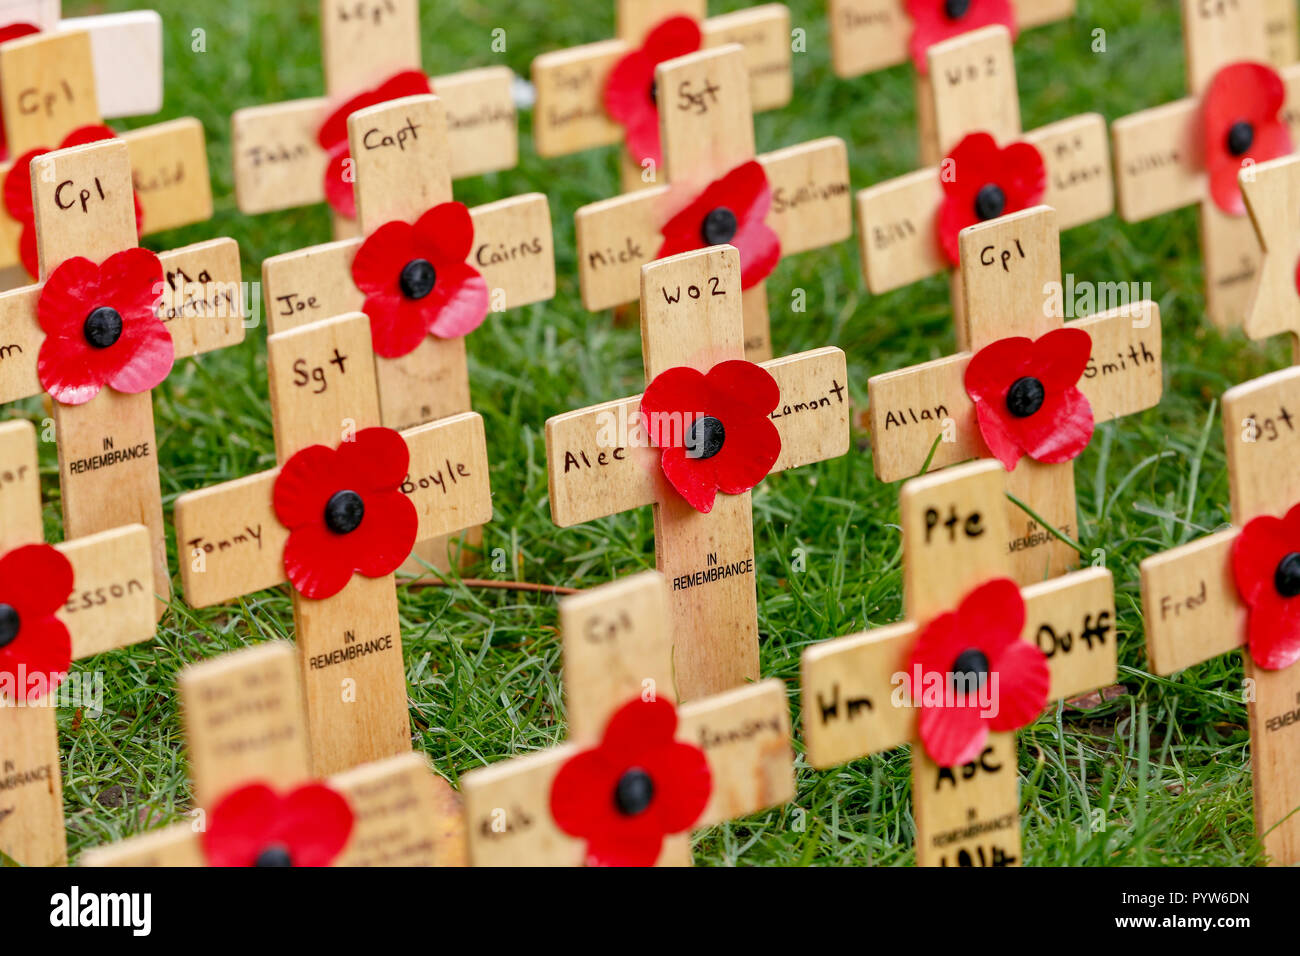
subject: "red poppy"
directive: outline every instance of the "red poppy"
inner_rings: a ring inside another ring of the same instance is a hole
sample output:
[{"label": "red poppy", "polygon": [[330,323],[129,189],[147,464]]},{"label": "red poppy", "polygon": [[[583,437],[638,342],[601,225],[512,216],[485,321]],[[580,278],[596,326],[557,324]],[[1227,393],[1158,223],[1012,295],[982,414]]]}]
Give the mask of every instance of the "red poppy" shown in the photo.
[{"label": "red poppy", "polygon": [[[0,28],[0,44],[26,36],[32,35],[40,32],[40,28],[36,25],[29,23],[10,23]],[[2,113],[0,113],[0,160],[8,159],[8,149],[6,140]]]},{"label": "red poppy", "polygon": [[[4,179],[3,196],[5,207],[12,217],[22,225],[19,242],[20,259],[31,278],[40,275],[34,218],[30,164],[33,159],[52,150],[42,146],[28,151],[18,158],[10,168]],[[91,125],[75,129],[65,137],[58,148],[63,149],[116,138],[117,134],[110,128],[102,125]],[[138,235],[143,230],[143,209],[138,196],[133,192]]]},{"label": "red poppy", "polygon": [[359,430],[353,440],[342,442],[336,450],[319,444],[299,450],[281,469],[273,488],[273,503],[278,519],[290,532],[284,551],[284,565],[289,581],[304,597],[320,600],[335,595],[347,585],[354,572],[373,579],[392,573],[407,559],[415,542],[418,522],[415,506],[399,489],[409,469],[409,450],[403,437],[393,429],[376,427]]},{"label": "red poppy", "polygon": [[599,745],[575,755],[562,766],[553,781],[550,798],[552,816],[557,826],[567,834],[587,840],[587,864],[597,866],[652,866],[658,858],[664,837],[689,830],[706,808],[712,789],[711,772],[703,750],[674,739],[678,721],[676,710],[668,700],[635,700],[623,706],[610,720]]},{"label": "red poppy", "polygon": [[1300,505],[1296,505],[1282,519],[1265,515],[1250,520],[1233,543],[1232,562],[1235,582],[1242,600],[1248,607],[1247,637],[1252,658],[1259,667],[1269,670],[1286,668],[1300,659],[1300,517]]},{"label": "red poppy", "polygon": [[346,101],[330,113],[318,130],[318,142],[328,155],[324,184],[324,191],[327,202],[340,215],[349,219],[356,219],[356,208],[351,169],[347,122],[349,116],[354,112],[400,98],[431,93],[432,89],[427,76],[419,70],[410,70],[396,73],[377,87],[359,93]]},{"label": "red poppy", "polygon": [[369,316],[375,353],[392,359],[410,353],[428,334],[440,338],[459,338],[480,327],[488,311],[488,288],[480,273],[466,262],[473,244],[474,226],[468,209],[459,202],[447,202],[429,209],[413,225],[402,220],[385,223],[368,236],[353,259],[352,272],[355,284],[367,296],[362,310]]},{"label": "red poppy", "polygon": [[203,837],[203,846],[209,865],[221,867],[327,866],[334,862],[346,846],[354,825],[354,814],[345,797],[322,783],[309,783],[282,795],[265,784],[249,784],[229,793],[212,808]]},{"label": "red poppy", "polygon": [[766,279],[781,258],[780,237],[764,222],[771,205],[771,192],[765,171],[758,161],[749,161],[735,168],[711,184],[683,210],[668,220],[661,230],[664,240],[655,258],[661,258],[722,244],[730,244],[739,250],[742,269],[742,288],[747,289]]},{"label": "red poppy", "polygon": [[[0,689],[7,685],[25,700],[42,696],[61,684],[71,664],[71,640],[66,625],[55,616],[72,594],[74,583],[73,569],[67,558],[53,547],[43,544],[18,547],[0,558]],[[34,675],[41,675],[47,683],[42,687],[29,683]]]},{"label": "red poppy", "polygon": [[987,26],[1000,25],[1007,27],[1014,41],[1017,31],[1015,16],[1010,0],[906,0],[907,12],[913,22],[913,30],[910,40],[910,51],[916,69],[924,75],[929,68],[927,53],[932,45]]},{"label": "red poppy", "polygon": [[700,50],[703,36],[697,22],[688,16],[674,16],[663,21],[647,34],[641,47],[628,52],[614,66],[607,77],[604,93],[604,103],[607,113],[624,128],[626,145],[630,156],[639,164],[650,158],[657,167],[662,165],[662,156],[655,70],[658,64]]},{"label": "red poppy", "polygon": [[99,266],[84,257],[74,257],[59,264],[44,284],[37,305],[37,318],[45,336],[38,357],[38,374],[42,385],[54,400],[66,405],[81,405],[93,399],[105,385],[130,395],[152,389],[168,376],[174,362],[174,348],[170,333],[156,312],[164,272],[158,256],[146,249],[132,248],[112,255]]},{"label": "red poppy", "polygon": [[1277,72],[1267,64],[1239,62],[1224,67],[1215,75],[1205,93],[1203,104],[1203,131],[1205,138],[1205,152],[1213,200],[1220,210],[1234,216],[1246,215],[1238,177],[1244,165],[1266,161],[1288,155],[1292,150],[1290,131],[1282,112],[1286,98],[1285,84]]},{"label": "red poppy", "polygon": [[963,137],[941,166],[941,185],[944,197],[938,213],[937,226],[943,251],[953,267],[959,265],[959,233],[967,227],[1035,206],[1040,202],[1046,189],[1047,179],[1044,160],[1038,149],[1028,142],[1017,142],[1000,149],[993,137],[986,132],[976,132]]},{"label": "red poppy", "polygon": [[1094,416],[1089,402],[1077,386],[1091,355],[1091,335],[1078,328],[1064,328],[1051,331],[1036,340],[1020,337],[1001,338],[973,355],[965,374],[965,389],[975,406],[980,432],[992,455],[1000,460],[1008,471],[1013,471],[1022,455],[1046,464],[1072,461],[1088,445],[1094,430]]},{"label": "red poppy", "polygon": [[668,482],[697,512],[710,513],[717,493],[740,494],[754,488],[769,472],[781,452],[781,437],[769,416],[780,401],[779,385],[763,367],[743,360],[732,360],[715,365],[706,375],[691,367],[673,367],[661,373],[650,383],[641,399],[640,414],[652,446],[662,449],[661,468]]},{"label": "red poppy", "polygon": [[1036,718],[1045,707],[1051,682],[1047,658],[1037,646],[1021,638],[1027,612],[1018,586],[1010,579],[995,579],[972,590],[954,612],[945,613],[929,621],[911,649],[908,675],[913,702],[920,706],[919,735],[928,756],[940,766],[954,766],[972,761],[983,751],[989,731],[1004,732],[1021,728]]}]

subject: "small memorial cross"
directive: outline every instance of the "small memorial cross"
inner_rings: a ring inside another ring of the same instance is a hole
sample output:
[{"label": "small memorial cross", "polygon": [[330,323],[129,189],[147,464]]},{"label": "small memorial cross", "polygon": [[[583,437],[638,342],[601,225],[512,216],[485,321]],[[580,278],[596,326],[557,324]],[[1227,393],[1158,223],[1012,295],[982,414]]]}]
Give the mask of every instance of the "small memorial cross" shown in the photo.
[{"label": "small memorial cross", "polygon": [[155,571],[149,593],[158,596],[160,616],[170,593],[152,391],[171,371],[175,359],[208,352],[241,342],[245,332],[239,250],[234,239],[217,239],[158,254],[138,248],[128,145],[116,139],[39,155],[31,162],[34,222],[42,283],[0,293],[0,405],[44,393],[53,401],[65,536],[76,538],[137,522],[150,528]]},{"label": "small memorial cross", "polygon": [[1187,81],[1190,97],[1115,120],[1112,130],[1120,216],[1133,223],[1192,205],[1199,205],[1207,314],[1220,328],[1242,324],[1259,272],[1259,246],[1247,217],[1238,178],[1243,169],[1290,153],[1300,130],[1300,115],[1293,109],[1300,100],[1300,65],[1269,66],[1270,52],[1264,3],[1208,3],[1201,0],[1182,0]]},{"label": "small memorial cross", "polygon": [[102,709],[102,683],[86,672],[68,674],[71,662],[153,638],[155,621],[150,539],[146,527],[134,524],[51,546],[44,544],[35,428],[25,420],[0,423],[0,774],[0,853],[26,866],[64,865],[67,855],[56,707],[64,704],[94,711]]},{"label": "small memorial cross", "polygon": [[177,680],[189,752],[194,801],[189,820],[85,852],[79,862],[91,866],[457,866],[465,864],[464,820],[459,799],[446,782],[432,773],[423,754],[408,753],[380,760],[320,779],[313,778],[296,653],[291,644],[277,641],[233,652],[186,668]]},{"label": "small memorial cross", "polygon": [[671,586],[670,608],[678,694],[687,701],[759,679],[755,551],[750,490],[769,474],[844,455],[849,445],[849,404],[844,353],[831,346],[755,365],[743,360],[740,256],[732,246],[719,246],[654,262],[642,268],[642,337],[647,393],[552,417],[546,426],[551,515],[558,526],[567,527],[654,503],[657,566]]},{"label": "small memorial cross", "polygon": [[946,271],[950,273],[958,348],[967,347],[968,333],[960,308],[959,233],[962,228],[1041,204],[1055,208],[1062,231],[1108,216],[1115,206],[1105,118],[1095,113],[1072,117],[1023,134],[1011,37],[1004,27],[994,26],[930,47],[930,98],[941,162],[860,191],[856,196],[862,264],[869,291],[878,295]]},{"label": "small memorial cross", "polygon": [[186,600],[195,607],[207,607],[289,581],[307,705],[313,773],[325,775],[410,750],[410,727],[394,571],[410,553],[413,543],[488,520],[491,505],[483,421],[472,412],[400,432],[381,427],[368,319],[353,313],[268,336],[268,372],[278,468],[179,496],[175,506],[177,545]]},{"label": "small memorial cross", "polygon": [[777,109],[789,104],[793,92],[791,18],[785,4],[771,3],[706,19],[708,0],[616,0],[617,39],[544,54],[533,60],[532,77],[536,92],[533,133],[539,155],[548,159],[610,144],[621,144],[623,190],[632,191],[653,183],[662,159],[659,140],[658,101],[654,72],[658,63],[699,50],[735,43],[742,44],[750,94],[756,112]]},{"label": "small memorial cross", "polygon": [[808,763],[822,770],[865,756],[912,743],[912,789],[918,866],[999,866],[1019,864],[1021,858],[1016,731],[1037,719],[1049,702],[1114,684],[1117,672],[1113,581],[1105,568],[1092,568],[1021,588],[1010,579],[1003,472],[996,462],[977,462],[906,482],[900,495],[905,621],[807,647],[802,662],[803,733]]},{"label": "small memorial cross", "polygon": [[466,773],[462,779],[471,862],[477,866],[690,865],[690,831],[785,804],[794,798],[793,754],[790,742],[789,707],[784,683],[773,679],[676,706],[667,583],[658,572],[648,571],[563,600],[560,609],[564,664],[564,695],[570,738],[563,744]]},{"label": "small memorial cross", "polygon": [[745,60],[742,48],[732,45],[660,63],[654,74],[665,105],[660,114],[664,159],[659,186],[584,206],[574,215],[583,305],[594,312],[635,302],[640,292],[640,267],[656,258],[728,242],[740,250],[744,284],[745,354],[753,362],[773,357],[765,279],[783,257],[833,244],[851,236],[852,214],[846,144],[839,138],[827,137],[756,157]]},{"label": "small memorial cross", "polygon": [[1300,701],[1300,635],[1296,628],[1296,595],[1300,593],[1300,471],[1293,466],[1300,451],[1300,368],[1292,367],[1229,389],[1223,396],[1223,421],[1231,500],[1232,527],[1144,560],[1141,565],[1141,589],[1151,670],[1165,676],[1238,649],[1243,652],[1254,783],[1256,831],[1273,864],[1300,864],[1300,723],[1293,718]]},{"label": "small memorial cross", "polygon": [[1009,537],[1005,542],[1017,582],[1030,583],[1061,573],[1078,559],[1076,551],[1050,531],[1073,537],[1077,532],[1073,460],[1088,445],[1096,424],[1153,407],[1159,402],[1163,387],[1160,315],[1155,302],[1137,300],[1102,313],[1064,321],[1079,310],[1075,301],[1066,301],[1061,279],[1055,210],[1038,207],[965,229],[960,236],[964,309],[970,331],[971,350],[873,377],[868,382],[870,428],[875,474],[888,483],[973,458],[996,456],[1010,472],[1007,488],[1042,520],[1030,520],[1018,504],[1007,500]]},{"label": "small memorial cross", "polygon": [[239,210],[250,215],[329,202],[334,213],[334,236],[344,238],[357,234],[351,184],[347,116],[357,109],[416,93],[436,93],[447,104],[450,176],[459,179],[515,167],[518,158],[517,117],[512,93],[513,71],[501,65],[430,78],[422,73],[418,0],[321,0],[320,15],[325,96],[241,109],[232,116],[232,148],[236,197]]}]

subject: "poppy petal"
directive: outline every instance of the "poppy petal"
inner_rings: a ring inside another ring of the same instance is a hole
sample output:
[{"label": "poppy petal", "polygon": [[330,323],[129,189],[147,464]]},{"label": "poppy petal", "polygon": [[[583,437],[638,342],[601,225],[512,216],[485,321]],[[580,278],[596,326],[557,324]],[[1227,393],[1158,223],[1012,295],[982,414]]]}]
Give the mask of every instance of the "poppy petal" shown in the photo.
[{"label": "poppy petal", "polygon": [[273,507],[281,524],[292,530],[307,524],[323,522],[324,510],[330,498],[339,489],[333,477],[335,458],[333,450],[323,445],[312,445],[297,451],[281,468],[273,487]]},{"label": "poppy petal", "polygon": [[918,734],[925,752],[933,762],[942,767],[958,766],[975,760],[981,753],[987,741],[989,730],[989,722],[981,718],[979,709],[973,706],[958,705],[954,706],[921,707],[918,722]]},{"label": "poppy petal", "polygon": [[906,8],[913,26],[909,42],[909,50],[915,68],[922,74],[929,73],[928,50],[932,45],[977,29],[993,25],[1003,25],[1011,32],[1013,41],[1017,32],[1015,13],[1010,0],[971,0],[962,16],[949,18],[944,0],[906,0]]},{"label": "poppy petal", "polygon": [[668,482],[688,504],[700,513],[709,514],[712,510],[719,487],[714,467],[710,462],[688,457],[684,448],[670,448],[664,450],[661,456],[661,469]]},{"label": "poppy petal", "polygon": [[[29,702],[39,699],[59,686],[66,677],[71,665],[71,639],[66,624],[55,616],[48,615],[20,620],[19,634],[12,642],[0,649],[0,675]],[[34,678],[41,683],[33,683]]]},{"label": "poppy petal", "polygon": [[436,310],[425,307],[426,315],[432,311],[432,321],[427,324],[428,333],[438,338],[447,339],[463,337],[478,328],[486,319],[489,303],[489,292],[486,282],[478,271],[462,263],[441,267],[435,292],[437,296]]},{"label": "poppy petal", "polygon": [[270,838],[287,846],[294,867],[320,867],[330,865],[346,847],[354,826],[354,814],[346,798],[331,787],[320,783],[310,783],[293,790],[279,802]]},{"label": "poppy petal", "polygon": [[1295,598],[1285,599],[1275,593],[1273,597],[1267,598],[1252,606],[1248,615],[1247,638],[1252,659],[1256,665],[1265,670],[1280,670],[1288,667],[1300,659],[1300,601]]},{"label": "poppy petal", "polygon": [[273,790],[265,784],[251,784],[229,792],[211,809],[202,838],[205,855],[211,867],[250,867],[270,841],[280,800]]},{"label": "poppy petal", "polygon": [[474,233],[473,220],[468,208],[460,202],[446,202],[435,206],[424,213],[414,224],[413,231],[416,245],[434,265],[464,264],[473,249]]},{"label": "poppy petal", "polygon": [[289,583],[304,597],[314,600],[323,600],[337,594],[345,588],[353,576],[355,560],[351,554],[346,536],[336,534],[328,529],[323,522],[301,526],[290,533],[284,549],[283,562]]},{"label": "poppy petal", "polygon": [[8,604],[17,611],[21,618],[51,616],[61,609],[73,591],[74,575],[72,565],[66,556],[54,547],[44,544],[34,544],[15,548],[0,558],[0,602]]},{"label": "poppy petal", "polygon": [[1036,720],[1046,706],[1051,682],[1050,669],[1045,655],[1038,647],[1018,637],[1003,648],[995,659],[990,658],[990,674],[996,674],[997,684],[995,697],[996,711],[987,718],[992,730],[1002,732],[1016,730]]}]

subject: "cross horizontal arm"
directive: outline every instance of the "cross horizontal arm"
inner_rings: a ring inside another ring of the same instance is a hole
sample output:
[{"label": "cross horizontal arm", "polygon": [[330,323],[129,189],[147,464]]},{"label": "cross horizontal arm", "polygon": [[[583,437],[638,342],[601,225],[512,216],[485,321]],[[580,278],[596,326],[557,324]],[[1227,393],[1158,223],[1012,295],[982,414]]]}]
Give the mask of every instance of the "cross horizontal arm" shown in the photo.
[{"label": "cross horizontal arm", "polygon": [[57,26],[58,32],[83,32],[89,34],[99,109],[104,118],[134,117],[152,114],[162,109],[164,97],[163,81],[162,17],[154,10],[137,10],[64,19]]},{"label": "cross horizontal arm", "polygon": [[[650,447],[640,425],[640,395],[549,418],[546,433],[552,519],[563,528],[656,502],[659,481],[658,452]],[[773,467],[772,473],[843,455],[848,451],[848,402],[846,360],[840,349],[829,347],[762,363],[777,381],[783,399],[771,416],[782,438],[782,453]]]},{"label": "cross horizontal arm", "polygon": [[[659,230],[668,215],[669,188],[662,186],[589,204],[574,214],[583,305],[592,312],[636,301],[640,293],[640,266],[653,261],[664,239]],[[843,141],[832,136],[758,156],[767,174],[774,202],[765,221],[780,237],[783,255],[824,247],[849,238],[853,228],[846,146]]]},{"label": "cross horizontal arm", "polygon": [[1231,548],[1241,530],[1231,528],[1147,558],[1140,564],[1142,601],[1145,617],[1147,650],[1152,670],[1157,674],[1168,675],[1241,647],[1245,639],[1246,607],[1238,598],[1231,567]]},{"label": "cross horizontal arm", "polygon": [[[244,339],[244,304],[238,245],[233,239],[217,239],[158,254],[164,268],[164,284],[159,313],[171,333],[177,359],[237,344]],[[0,404],[43,393],[36,364],[45,335],[37,320],[37,306],[42,286],[28,286],[0,294]]]},{"label": "cross horizontal arm", "polygon": [[[243,213],[255,214],[309,205],[324,201],[323,183],[327,156],[318,143],[317,132],[332,105],[327,98],[312,98],[237,110],[232,118],[232,147],[237,205]],[[448,120],[449,162],[452,178],[460,179],[515,167],[518,155],[517,120],[511,89],[513,74],[507,67],[487,67],[449,76],[430,78],[431,85],[446,107]]]},{"label": "cross horizontal arm", "polygon": [[72,641],[72,658],[77,660],[151,639],[155,633],[155,595],[153,590],[152,547],[149,530],[143,525],[135,524],[57,544],[56,548],[67,557],[74,570],[74,589],[57,616],[67,625]]}]

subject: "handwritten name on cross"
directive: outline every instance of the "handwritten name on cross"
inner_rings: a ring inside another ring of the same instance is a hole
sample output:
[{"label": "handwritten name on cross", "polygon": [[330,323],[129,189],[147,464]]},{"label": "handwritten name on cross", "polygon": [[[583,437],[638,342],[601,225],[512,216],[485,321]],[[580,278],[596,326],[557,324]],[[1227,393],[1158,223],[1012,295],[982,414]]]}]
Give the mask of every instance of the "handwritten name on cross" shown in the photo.
[{"label": "handwritten name on cross", "polygon": [[[1092,351],[1078,387],[1089,402],[1094,422],[1104,422],[1157,405],[1163,387],[1160,315],[1156,302],[1140,301],[1099,314],[1065,321],[1056,212],[1048,207],[1038,207],[964,230],[961,235],[964,311],[970,328],[971,350],[870,378],[868,385],[874,470],[881,481],[894,482],[919,474],[928,461],[931,470],[991,454],[980,430],[974,403],[966,389],[965,376],[973,355],[999,340],[1014,337],[1036,339],[1057,328],[1078,328],[1090,334]],[[1037,513],[1047,524],[1069,537],[1077,534],[1073,461],[1045,465],[1025,455],[1008,477],[1008,490]],[[1024,584],[1060,573],[1077,561],[1077,553],[1007,500],[1009,537],[1002,544],[1012,556],[1016,580]]]},{"label": "handwritten name on cross", "polygon": [[[282,795],[312,781],[309,739],[295,648],[278,641],[236,651],[186,668],[178,679],[195,800],[189,820],[85,852],[79,863],[90,866],[202,866],[208,862],[202,836],[222,798],[249,785],[264,784]],[[354,818],[347,842],[331,866],[457,866],[466,863],[463,817],[458,798],[445,781],[431,773],[425,756],[409,752],[331,775],[325,782],[345,798]]]},{"label": "handwritten name on cross", "polygon": [[[916,823],[916,863],[921,866],[1015,866],[1021,858],[1017,758],[1014,731],[991,730],[973,761],[955,766],[939,766],[928,752],[919,731],[928,671],[910,666],[927,627],[989,582],[1010,576],[1012,567],[1003,543],[1009,533],[1004,504],[1005,475],[997,462],[977,462],[909,481],[900,492],[905,621],[805,648],[802,665],[803,732],[808,762],[819,770],[911,743],[913,812]],[[1109,571],[1097,567],[1021,588],[1024,610],[1021,638],[1046,656],[1048,701],[1072,697],[1115,682],[1117,670],[1113,583]],[[1028,680],[1011,667],[1000,668],[988,647],[996,622],[989,622],[988,634],[964,632],[983,660],[981,689],[987,688],[990,714],[1024,689],[1011,681]],[[973,655],[964,652],[937,674],[946,679],[965,670]]]},{"label": "handwritten name on cross", "polygon": [[[398,72],[421,69],[418,0],[321,0],[320,17],[325,96],[241,109],[232,115],[232,151],[237,205],[243,213],[255,214],[318,204],[325,200],[324,177],[328,156],[318,139],[318,129],[331,111],[363,91],[375,87]],[[517,119],[512,94],[513,72],[506,66],[495,66],[429,78],[433,90],[447,105],[451,143],[448,161],[452,178],[459,179],[513,168],[518,160]],[[335,237],[345,238],[356,234],[356,221],[334,215]]]},{"label": "handwritten name on cross", "polygon": [[[593,856],[614,855],[619,847],[602,847],[564,829],[552,813],[552,793],[557,776],[574,757],[600,743],[615,715],[632,702],[676,701],[667,581],[658,572],[648,571],[561,601],[565,702],[570,737],[564,744],[472,771],[463,777],[470,856],[474,866],[578,866]],[[694,701],[678,708],[675,740],[698,748],[706,759],[711,781],[710,791],[690,829],[698,829],[786,803],[794,797],[793,754],[790,745],[789,707],[783,682],[774,679]],[[690,865],[689,829],[665,836],[658,854],[635,862],[659,865]],[[656,792],[668,793],[682,781],[670,779],[651,780]]]},{"label": "handwritten name on cross", "polygon": [[[670,18],[684,16],[699,22],[702,50],[738,43],[743,47],[750,94],[756,113],[781,108],[790,102],[793,90],[790,10],[783,4],[771,3],[707,19],[708,0],[616,0],[617,38],[539,55],[532,63],[532,79],[537,93],[533,133],[539,156],[550,158],[624,142],[625,128],[605,110],[605,91],[611,71],[620,60],[644,44],[648,33]],[[643,157],[633,157],[628,148],[620,151],[623,191],[642,189],[653,182]]]},{"label": "handwritten name on cross", "polygon": [[1012,143],[1025,142],[1036,148],[1043,159],[1047,184],[1040,203],[1055,208],[1062,231],[1111,215],[1115,205],[1106,122],[1099,113],[1076,116],[1023,133],[1011,37],[1005,27],[988,27],[929,48],[930,82],[927,89],[939,158],[924,169],[861,190],[856,197],[862,264],[869,291],[879,295],[946,271],[950,274],[958,345],[965,348],[969,334],[961,314],[960,271],[953,267],[938,237],[939,212],[944,202],[944,176],[961,175],[961,169],[938,164],[969,134],[987,132],[1003,150]]},{"label": "handwritten name on cross", "polygon": [[[48,661],[59,626],[36,615],[52,613],[71,639],[70,660],[79,660],[153,638],[154,610],[149,532],[139,523],[67,541],[54,547],[71,565],[70,592],[56,596],[63,603],[56,608],[30,607],[23,599],[51,583],[50,561],[25,549],[44,542],[35,428],[28,421],[18,420],[0,424],[0,559],[18,554],[18,566],[9,563],[0,582],[0,643],[16,656],[33,660],[31,671],[0,676],[0,777],[6,782],[0,793],[0,853],[30,867],[64,865],[67,856],[56,706],[63,702],[95,710],[94,691],[77,673],[52,691],[52,678],[40,662]],[[17,580],[24,572],[34,576],[29,581]]]},{"label": "handwritten name on cross", "polygon": [[[1234,547],[1256,548],[1250,539],[1238,544],[1248,523],[1261,516],[1280,518],[1300,502],[1300,476],[1293,465],[1300,450],[1300,368],[1293,367],[1229,389],[1223,396],[1223,419],[1231,501],[1232,527],[1149,558],[1141,563],[1141,589],[1151,669],[1164,676],[1242,648],[1246,679],[1257,832],[1274,865],[1300,863],[1300,723],[1294,716],[1300,701],[1300,664],[1267,670],[1255,662],[1255,654],[1264,652],[1264,642],[1246,644],[1252,612],[1240,595],[1234,576]],[[1272,636],[1266,621],[1251,624],[1250,635]],[[1283,573],[1270,571],[1268,584],[1271,589]]]},{"label": "handwritten name on cross", "polygon": [[[567,527],[654,503],[657,567],[670,582],[677,687],[683,699],[695,699],[757,679],[759,663],[751,493],[719,494],[710,513],[699,513],[663,479],[659,450],[651,447],[641,425],[639,395],[552,417],[546,427],[551,516],[558,526]],[[721,246],[656,261],[642,268],[642,339],[646,379],[652,381],[667,369],[686,366],[705,373],[722,362],[743,358],[739,255],[733,247]],[[779,385],[780,401],[769,416],[781,438],[781,453],[769,473],[782,471],[847,453],[849,403],[844,352],[828,347],[762,363]]]},{"label": "handwritten name on cross", "polygon": [[[320,444],[332,451],[381,424],[369,325],[366,316],[354,313],[268,336],[268,371],[278,468],[179,496],[175,508],[177,543],[186,600],[196,608],[219,604],[287,581],[286,548],[294,531],[282,524],[273,503],[278,477],[297,452]],[[293,589],[295,625],[307,702],[313,772],[320,776],[407,751],[411,743],[395,579],[390,573],[375,577],[356,574],[334,595],[313,600]],[[401,432],[410,455],[409,472],[399,489],[411,499],[418,515],[417,540],[424,540],[489,520],[491,505],[483,422],[470,412]],[[351,529],[324,523],[329,534],[371,536],[383,529],[365,524],[364,511]],[[334,489],[327,500],[358,493],[358,489]],[[319,474],[325,484],[337,476]]]},{"label": "handwritten name on cross", "polygon": [[[664,159],[663,185],[584,206],[574,215],[583,305],[594,312],[636,301],[639,294],[639,269],[656,256],[665,239],[661,231],[672,215],[711,184],[737,167],[757,158],[766,175],[773,201],[764,221],[779,237],[781,257],[831,245],[851,236],[852,220],[847,152],[843,139],[828,137],[756,157],[745,60],[741,48],[733,45],[661,63],[655,72],[663,104],[660,114]],[[744,290],[745,354],[753,362],[772,357],[766,287],[762,281]]]},{"label": "handwritten name on cross", "polygon": [[[85,404],[54,403],[55,434],[58,445],[64,528],[69,537],[81,537],[126,524],[142,523],[149,527],[154,556],[152,593],[160,597],[159,615],[170,590],[151,390],[130,394],[105,387]],[[112,140],[41,155],[31,162],[37,241],[42,283],[66,260],[79,255],[99,264],[138,243],[133,205],[131,160],[126,142]],[[157,313],[167,327],[176,358],[207,353],[244,340],[243,301],[238,244],[225,237],[158,254],[164,271]],[[43,286],[33,285],[0,294],[0,404],[44,393],[37,363],[46,337],[37,315]]]}]

